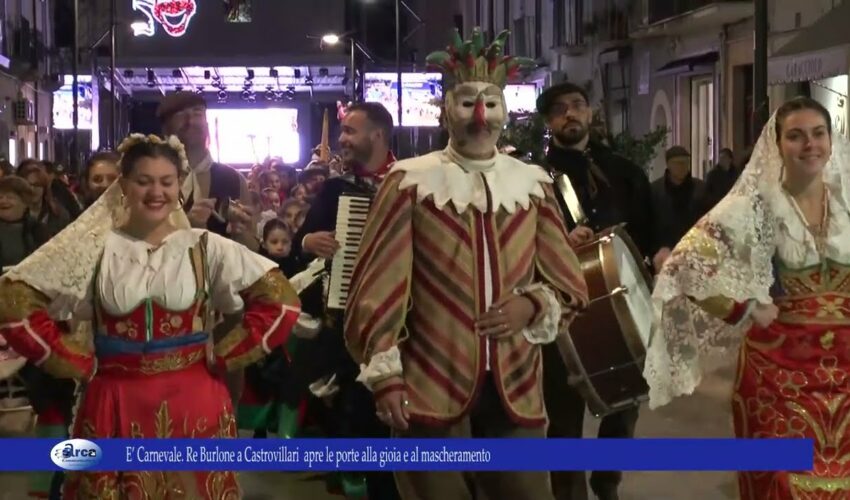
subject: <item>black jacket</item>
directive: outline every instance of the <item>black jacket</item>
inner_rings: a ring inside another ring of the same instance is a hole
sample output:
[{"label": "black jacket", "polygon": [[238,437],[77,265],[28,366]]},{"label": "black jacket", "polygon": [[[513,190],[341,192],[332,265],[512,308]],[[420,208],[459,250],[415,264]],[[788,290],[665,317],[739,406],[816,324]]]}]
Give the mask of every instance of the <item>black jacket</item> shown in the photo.
[{"label": "black jacket", "polygon": [[740,175],[741,170],[732,165],[727,171],[718,165],[709,171],[706,177],[706,198],[709,208],[717,204],[720,200],[726,196],[737,180]]},{"label": "black jacket", "polygon": [[689,176],[681,185],[676,186],[669,180],[669,176],[666,171],[664,176],[652,183],[653,205],[655,209],[654,240],[655,246],[673,248],[685,234],[706,212],[708,208],[704,181]]},{"label": "black jacket", "polygon": [[[552,174],[562,173],[567,175],[576,192],[590,228],[598,232],[622,223],[626,224],[625,229],[645,258],[651,259],[658,249],[654,242],[652,229],[654,214],[649,180],[641,168],[629,160],[616,154],[607,147],[591,140],[585,152],[560,148],[552,143],[547,154],[547,168]],[[562,202],[562,209],[567,227],[570,231],[576,227],[576,223]],[[604,176],[605,180],[595,177],[591,181],[591,159]],[[591,183],[595,184],[597,189],[596,195],[592,195]]]}]

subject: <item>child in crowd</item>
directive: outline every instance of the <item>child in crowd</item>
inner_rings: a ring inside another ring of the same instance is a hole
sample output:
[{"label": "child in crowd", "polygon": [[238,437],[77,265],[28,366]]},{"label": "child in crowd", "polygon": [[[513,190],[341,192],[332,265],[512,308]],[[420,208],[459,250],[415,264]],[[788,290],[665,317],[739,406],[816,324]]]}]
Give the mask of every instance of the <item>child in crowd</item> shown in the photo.
[{"label": "child in crowd", "polygon": [[263,239],[261,245],[261,254],[277,262],[288,257],[291,249],[291,231],[288,225],[282,220],[276,218],[267,222],[263,228],[262,235]]},{"label": "child in crowd", "polygon": [[303,184],[297,184],[291,190],[289,198],[297,200],[304,202],[307,200],[308,194],[307,187]]},{"label": "child in crowd", "polygon": [[270,187],[266,188],[262,191],[262,200],[263,210],[269,210],[277,212],[281,207],[281,199],[278,191],[274,190],[274,189]]},{"label": "child in crowd", "polygon": [[[237,414],[237,424],[240,429],[254,430],[254,438],[266,438],[269,431],[277,430],[277,422],[280,412],[279,406],[275,400],[277,391],[274,386],[276,381],[270,379],[277,377],[281,367],[277,366],[281,361],[279,352],[277,355],[253,364],[246,368],[245,374],[246,378],[242,396],[239,402]],[[285,275],[291,264],[287,263],[291,248],[291,234],[289,228],[282,220],[276,218],[266,221],[261,231],[262,237],[259,253],[264,256],[278,263]],[[271,375],[269,362],[274,359],[274,369],[275,375]]]},{"label": "child in crowd", "polygon": [[306,215],[308,205],[304,202],[294,199],[290,199],[282,204],[278,212],[278,216],[288,225],[293,235],[300,229],[299,218],[300,216],[302,225],[303,223],[303,219],[302,215]]}]

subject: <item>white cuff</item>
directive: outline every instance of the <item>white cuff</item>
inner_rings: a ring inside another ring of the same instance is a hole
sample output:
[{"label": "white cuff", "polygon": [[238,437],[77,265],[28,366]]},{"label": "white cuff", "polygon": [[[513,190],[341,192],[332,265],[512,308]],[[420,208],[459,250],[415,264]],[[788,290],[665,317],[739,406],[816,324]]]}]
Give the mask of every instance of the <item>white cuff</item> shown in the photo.
[{"label": "white cuff", "polygon": [[307,268],[288,279],[288,280],[298,295],[308,287],[321,275],[324,270],[325,263],[324,259],[315,259],[309,263]]},{"label": "white cuff", "polygon": [[320,399],[334,395],[339,391],[339,387],[336,383],[336,374],[329,377],[324,377],[316,381],[309,385],[309,389],[312,394]]},{"label": "white cuff", "polygon": [[750,319],[751,314],[757,304],[757,300],[752,299],[747,302],[746,310],[745,311],[737,323],[734,324],[733,327],[738,327],[745,323],[746,321]]},{"label": "white cuff", "polygon": [[363,383],[371,392],[375,384],[381,381],[394,376],[400,376],[402,373],[402,366],[400,352],[396,345],[385,351],[373,355],[368,365],[364,364],[360,364],[360,373],[355,381]]},{"label": "white cuff", "polygon": [[546,302],[540,305],[546,309],[542,317],[538,322],[523,329],[522,333],[528,342],[534,344],[545,344],[553,342],[556,338],[559,332],[559,328],[562,315],[562,309],[557,297],[551,288],[541,283],[537,283],[528,286],[515,289],[514,293],[518,295],[524,295],[533,291],[542,291]]},{"label": "white cuff", "polygon": [[292,334],[299,338],[306,339],[312,339],[316,337],[321,329],[322,324],[320,319],[314,317],[306,313],[301,312],[292,330]]}]

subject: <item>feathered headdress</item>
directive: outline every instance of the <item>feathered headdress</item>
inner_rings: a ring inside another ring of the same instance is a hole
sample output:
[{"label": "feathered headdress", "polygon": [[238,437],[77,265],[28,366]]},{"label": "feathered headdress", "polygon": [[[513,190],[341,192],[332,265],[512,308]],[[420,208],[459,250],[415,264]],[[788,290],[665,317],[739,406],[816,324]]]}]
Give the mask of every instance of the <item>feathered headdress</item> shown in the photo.
[{"label": "feathered headdress", "polygon": [[476,81],[493,83],[503,89],[507,83],[508,79],[517,75],[522,68],[536,66],[535,61],[531,59],[511,56],[504,56],[504,46],[510,33],[507,29],[503,31],[490,44],[485,46],[484,36],[479,27],[473,29],[471,40],[463,41],[459,31],[455,29],[453,43],[447,47],[446,51],[440,51],[429,54],[426,60],[430,67],[442,71],[447,79],[453,84]]}]

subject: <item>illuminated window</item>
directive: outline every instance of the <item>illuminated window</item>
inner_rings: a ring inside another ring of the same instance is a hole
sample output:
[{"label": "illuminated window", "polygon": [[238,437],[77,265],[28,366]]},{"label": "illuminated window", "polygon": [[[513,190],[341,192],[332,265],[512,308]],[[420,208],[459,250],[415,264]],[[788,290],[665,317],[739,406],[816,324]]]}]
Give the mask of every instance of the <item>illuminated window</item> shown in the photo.
[{"label": "illuminated window", "polygon": [[9,161],[13,166],[17,166],[17,141],[13,138],[8,139],[9,157]]},{"label": "illuminated window", "polygon": [[26,143],[26,150],[27,152],[26,157],[29,158],[33,158],[33,143],[28,141]]},{"label": "illuminated window", "polygon": [[39,145],[39,159],[42,160],[46,160],[46,154],[45,156],[46,150],[46,143],[44,142],[40,142]]}]

